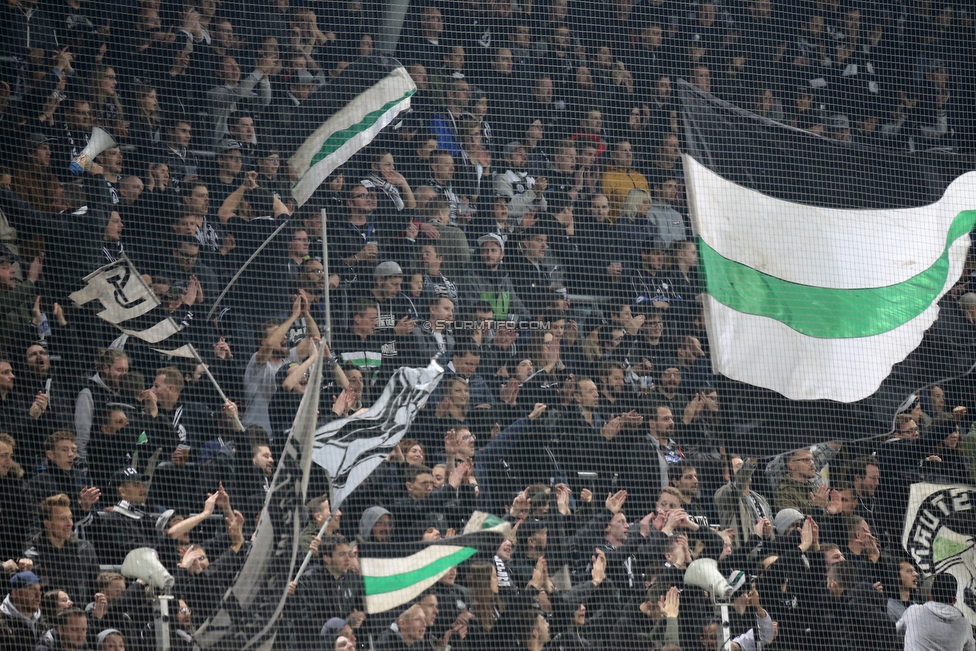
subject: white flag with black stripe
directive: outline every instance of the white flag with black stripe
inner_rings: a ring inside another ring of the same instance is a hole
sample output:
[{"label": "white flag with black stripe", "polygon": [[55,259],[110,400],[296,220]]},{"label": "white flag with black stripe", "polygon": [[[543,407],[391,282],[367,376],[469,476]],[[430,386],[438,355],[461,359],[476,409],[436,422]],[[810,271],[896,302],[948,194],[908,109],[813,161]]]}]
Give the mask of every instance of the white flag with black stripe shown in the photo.
[{"label": "white flag with black stripe", "polygon": [[359,486],[388,455],[404,436],[419,411],[436,388],[444,372],[442,367],[433,361],[427,368],[400,368],[393,375],[380,397],[371,408],[361,414],[333,421],[318,429],[315,434],[313,460],[327,471],[334,489],[334,510]]},{"label": "white flag with black stripe", "polygon": [[127,257],[123,254],[117,261],[104,266],[85,277],[85,287],[71,294],[70,298],[76,305],[81,306],[97,300],[104,308],[96,314],[104,320],[119,327],[123,333],[153,344],[166,340],[180,330],[180,326],[172,319],[167,317],[155,322],[140,319],[160,305],[159,300]]}]

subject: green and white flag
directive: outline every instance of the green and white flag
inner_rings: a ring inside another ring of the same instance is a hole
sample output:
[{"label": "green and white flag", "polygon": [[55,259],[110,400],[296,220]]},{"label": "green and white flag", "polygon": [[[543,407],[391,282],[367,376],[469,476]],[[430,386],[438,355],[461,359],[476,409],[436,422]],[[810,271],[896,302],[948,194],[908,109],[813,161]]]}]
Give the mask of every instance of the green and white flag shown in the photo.
[{"label": "green and white flag", "polygon": [[433,585],[452,568],[471,558],[480,551],[493,553],[502,540],[502,535],[495,531],[486,530],[477,533],[467,534],[426,543],[382,544],[365,544],[360,547],[360,567],[364,590],[366,610],[368,614],[385,612],[409,602]]},{"label": "green and white flag", "polygon": [[[335,81],[322,91],[328,97],[322,102],[310,101],[296,119],[301,123],[307,123],[315,129],[303,136],[289,162],[298,179],[292,189],[292,196],[300,208],[329,175],[358,151],[366,146],[403,111],[410,107],[410,99],[417,89],[407,71],[395,60],[382,57],[364,57],[345,70]],[[349,101],[331,111],[329,102],[353,94]],[[320,121],[324,116],[329,116],[324,122]]]},{"label": "green and white flag", "polygon": [[939,314],[938,300],[959,280],[970,244],[969,232],[976,222],[976,172],[965,173],[950,184],[938,202],[918,207],[894,209],[851,209],[816,207],[774,198],[726,180],[686,154],[683,158],[692,223],[699,246],[699,270],[703,284],[703,300],[714,371],[735,380],[775,391],[793,400],[827,399],[848,403],[871,397],[895,366],[916,349]]}]

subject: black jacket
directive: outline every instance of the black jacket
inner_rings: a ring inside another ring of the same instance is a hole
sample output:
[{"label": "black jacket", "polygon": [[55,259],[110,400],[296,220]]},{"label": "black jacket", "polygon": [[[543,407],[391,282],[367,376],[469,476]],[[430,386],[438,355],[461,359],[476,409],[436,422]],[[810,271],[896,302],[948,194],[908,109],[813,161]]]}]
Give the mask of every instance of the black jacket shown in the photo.
[{"label": "black jacket", "polygon": [[59,549],[52,545],[45,534],[41,532],[31,540],[31,546],[25,551],[24,557],[34,562],[33,571],[47,581],[48,589],[59,589],[68,593],[72,600],[78,603],[86,603],[92,599],[95,592],[96,580],[99,570],[94,547],[88,542],[72,537]]},{"label": "black jacket", "polygon": [[98,547],[99,563],[113,565],[121,565],[128,553],[140,547],[157,547],[160,537],[155,528],[157,518],[121,500],[110,512],[101,514],[96,518],[91,528],[91,538]]},{"label": "black jacket", "polygon": [[321,649],[321,638],[320,633],[322,625],[331,618],[338,617],[343,618],[354,610],[364,611],[361,579],[357,574],[347,573],[338,579],[334,578],[324,566],[316,565],[308,569],[299,579],[295,594],[289,597],[287,606],[291,621],[291,629],[294,648],[316,650]]},{"label": "black jacket", "polygon": [[0,477],[0,562],[11,559],[16,561],[20,556],[35,524],[34,508],[29,505],[22,479],[11,469],[6,477]]}]

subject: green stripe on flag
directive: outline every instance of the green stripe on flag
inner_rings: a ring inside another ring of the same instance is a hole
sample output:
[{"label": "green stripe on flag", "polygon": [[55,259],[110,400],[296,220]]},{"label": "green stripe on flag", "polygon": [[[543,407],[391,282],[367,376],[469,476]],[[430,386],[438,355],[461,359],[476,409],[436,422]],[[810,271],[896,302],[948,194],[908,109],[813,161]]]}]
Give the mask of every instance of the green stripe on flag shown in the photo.
[{"label": "green stripe on flag", "polygon": [[949,249],[956,240],[971,231],[976,223],[976,209],[959,212],[951,224],[943,253],[928,269],[903,282],[884,287],[857,289],[838,289],[809,286],[780,279],[724,257],[698,237],[700,267],[704,275],[705,291],[717,301],[736,311],[774,319],[807,336],[821,338],[852,338],[873,336],[890,331],[914,319],[936,302],[945,285],[950,267]]},{"label": "green stripe on flag", "polygon": [[373,126],[382,115],[399,103],[417,93],[415,88],[396,99],[386,103],[381,108],[367,113],[361,121],[346,128],[338,131],[329,136],[312,159],[309,166],[310,168],[336,151],[344,143],[357,134]]},{"label": "green stripe on flag", "polygon": [[[365,596],[368,596],[396,591],[434,576],[451,568],[463,562],[477,553],[478,549],[470,547],[465,547],[458,551],[443,557],[415,570],[399,574],[383,576],[363,576]],[[404,558],[404,563],[408,562],[410,558]]]}]

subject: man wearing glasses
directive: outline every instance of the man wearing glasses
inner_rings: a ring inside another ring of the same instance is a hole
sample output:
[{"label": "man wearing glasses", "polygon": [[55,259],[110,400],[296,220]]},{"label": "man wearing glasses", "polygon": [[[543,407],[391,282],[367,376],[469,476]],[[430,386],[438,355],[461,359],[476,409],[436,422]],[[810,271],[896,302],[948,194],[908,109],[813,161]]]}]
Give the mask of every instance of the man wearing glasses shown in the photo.
[{"label": "man wearing glasses", "polygon": [[183,289],[198,288],[199,294],[193,304],[209,305],[220,294],[221,285],[215,272],[211,268],[200,261],[200,243],[194,236],[182,235],[175,238],[172,250],[172,259],[170,265],[160,272],[171,281],[171,286]]},{"label": "man wearing glasses", "polygon": [[820,513],[814,502],[814,495],[818,488],[814,482],[817,472],[814,457],[809,448],[804,448],[793,452],[788,456],[787,465],[787,474],[780,482],[773,499],[774,510],[778,512],[783,509],[794,509],[806,515],[819,515]]},{"label": "man wearing glasses", "polygon": [[883,508],[879,523],[889,540],[900,539],[902,533],[903,519],[908,503],[911,484],[922,480],[925,472],[942,463],[942,458],[927,453],[928,446],[921,443],[918,424],[907,412],[896,415],[892,437],[880,446],[875,456],[883,478],[877,489],[879,505]]}]

